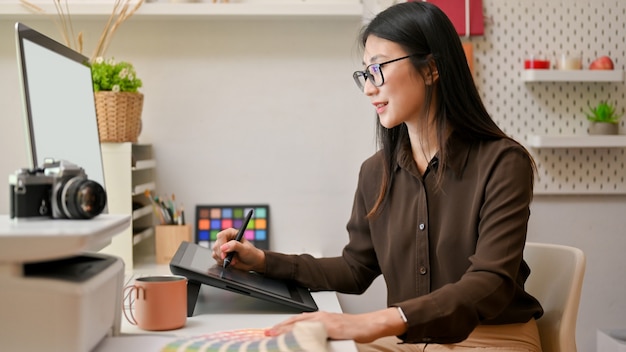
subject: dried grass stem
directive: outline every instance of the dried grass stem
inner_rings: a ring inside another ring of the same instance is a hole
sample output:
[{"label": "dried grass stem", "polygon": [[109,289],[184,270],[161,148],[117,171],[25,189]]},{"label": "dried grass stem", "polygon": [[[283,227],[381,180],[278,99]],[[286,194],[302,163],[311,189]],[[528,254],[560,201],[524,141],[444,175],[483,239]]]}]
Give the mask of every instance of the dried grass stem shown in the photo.
[{"label": "dried grass stem", "polygon": [[[119,27],[127,20],[134,15],[137,10],[141,7],[145,0],[138,0],[136,4],[131,7],[133,0],[115,0],[112,11],[100,36],[95,49],[90,59],[93,61],[98,57],[103,57],[111,42],[112,38]],[[82,31],[75,35],[68,0],[52,0],[56,9],[58,21],[54,20],[57,25],[64,41],[65,45],[82,54],[83,48],[83,35]],[[23,5],[28,9],[34,12],[41,13],[47,13],[43,9],[27,0],[20,0]]]}]

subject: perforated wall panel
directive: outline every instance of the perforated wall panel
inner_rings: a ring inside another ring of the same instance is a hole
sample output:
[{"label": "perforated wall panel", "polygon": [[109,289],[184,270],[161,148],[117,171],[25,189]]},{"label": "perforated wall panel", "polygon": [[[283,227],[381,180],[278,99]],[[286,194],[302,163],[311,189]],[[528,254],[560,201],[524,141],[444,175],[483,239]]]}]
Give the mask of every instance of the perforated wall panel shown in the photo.
[{"label": "perforated wall panel", "polygon": [[[613,59],[616,69],[623,70],[626,62],[626,1],[586,0],[551,1],[509,0],[483,0],[485,18],[485,36],[468,38],[474,45],[475,77],[487,108],[503,130],[524,144],[530,135],[587,135],[587,121],[584,110],[604,99],[616,105],[618,113],[624,114],[626,103],[626,88],[624,81],[607,83],[591,82],[523,82],[520,77],[525,55],[540,53],[551,59],[563,53],[568,55],[581,54],[583,68],[587,68],[592,60],[605,54]],[[626,194],[626,148],[582,148],[574,146],[569,148],[529,148],[535,157],[538,168],[535,192],[539,194]],[[625,133],[625,117],[620,123],[620,134]]]}]

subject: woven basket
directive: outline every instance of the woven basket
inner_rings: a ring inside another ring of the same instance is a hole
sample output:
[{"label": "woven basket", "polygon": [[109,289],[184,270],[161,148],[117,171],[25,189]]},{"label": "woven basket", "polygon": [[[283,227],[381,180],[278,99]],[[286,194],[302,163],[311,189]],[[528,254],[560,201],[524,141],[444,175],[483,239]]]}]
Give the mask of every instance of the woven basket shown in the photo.
[{"label": "woven basket", "polygon": [[95,95],[96,109],[100,141],[103,142],[114,142],[118,143],[125,142],[129,142],[136,143],[141,129],[141,117],[144,97],[142,93],[119,92],[105,91],[97,91]]}]

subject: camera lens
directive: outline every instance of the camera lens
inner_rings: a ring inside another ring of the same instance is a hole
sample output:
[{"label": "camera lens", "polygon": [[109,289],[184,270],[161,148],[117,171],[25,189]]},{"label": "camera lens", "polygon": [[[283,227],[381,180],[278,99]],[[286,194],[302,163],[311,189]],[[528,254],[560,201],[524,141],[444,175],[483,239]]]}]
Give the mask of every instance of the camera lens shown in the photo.
[{"label": "camera lens", "polygon": [[104,209],[106,205],[106,193],[101,185],[94,181],[82,178],[74,178],[69,180],[62,185],[62,189],[59,193],[59,202],[65,216],[71,219],[87,219],[92,218],[100,214]]}]

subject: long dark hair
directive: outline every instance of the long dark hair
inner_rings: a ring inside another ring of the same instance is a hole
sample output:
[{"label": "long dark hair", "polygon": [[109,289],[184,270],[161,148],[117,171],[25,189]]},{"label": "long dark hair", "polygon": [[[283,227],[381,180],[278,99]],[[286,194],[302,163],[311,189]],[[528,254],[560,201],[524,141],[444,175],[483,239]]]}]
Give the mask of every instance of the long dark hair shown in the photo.
[{"label": "long dark hair", "polygon": [[[411,56],[411,61],[418,72],[432,72],[433,64],[438,73],[438,81],[426,86],[426,112],[434,109],[434,123],[438,155],[438,167],[437,184],[440,184],[448,162],[447,133],[451,131],[453,138],[462,138],[469,141],[492,140],[504,138],[511,139],[494,122],[484,106],[474,82],[461,41],[453,25],[447,16],[435,5],[424,2],[407,2],[392,6],[377,15],[362,31],[360,37],[360,44],[364,48],[367,40],[371,35],[397,43]],[[378,199],[368,216],[374,216],[385,204],[386,196],[393,182],[392,170],[398,152],[409,140],[408,131],[405,123],[387,130],[377,118],[377,142],[384,155],[384,174]],[[434,88],[438,97],[436,106],[429,106]],[[531,156],[526,150],[534,170],[535,166]],[[424,128],[428,128],[427,121],[423,121]]]}]

